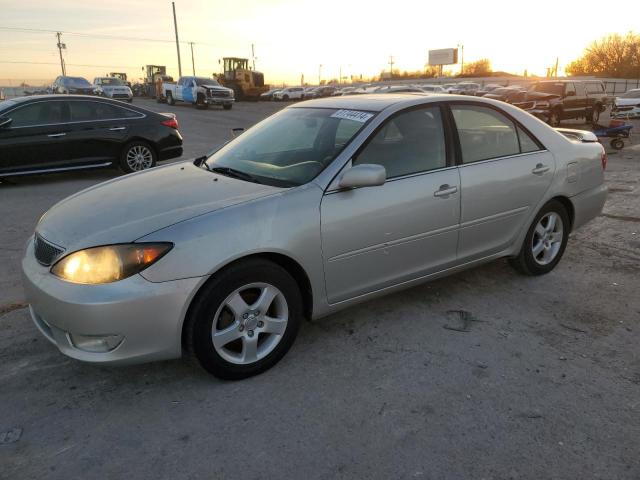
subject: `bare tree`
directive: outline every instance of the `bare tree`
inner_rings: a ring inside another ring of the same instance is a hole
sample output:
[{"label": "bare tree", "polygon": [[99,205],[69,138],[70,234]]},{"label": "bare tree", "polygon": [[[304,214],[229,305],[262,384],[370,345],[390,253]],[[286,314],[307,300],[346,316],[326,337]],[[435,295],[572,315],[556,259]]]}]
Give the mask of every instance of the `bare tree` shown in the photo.
[{"label": "bare tree", "polygon": [[485,58],[472,62],[464,64],[464,76],[479,76],[488,74],[492,72],[491,61]]},{"label": "bare tree", "polygon": [[610,35],[592,43],[585,50],[584,54],[565,68],[570,75],[604,75],[616,78],[640,78],[640,36],[630,32],[624,36],[617,34]]}]

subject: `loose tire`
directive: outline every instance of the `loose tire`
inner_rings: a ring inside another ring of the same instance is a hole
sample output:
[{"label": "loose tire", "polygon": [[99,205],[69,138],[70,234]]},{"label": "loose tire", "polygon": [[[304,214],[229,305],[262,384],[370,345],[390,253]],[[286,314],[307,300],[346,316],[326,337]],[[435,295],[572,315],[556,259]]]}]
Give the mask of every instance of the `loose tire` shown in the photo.
[{"label": "loose tire", "polygon": [[521,273],[528,275],[540,275],[548,273],[553,270],[562,257],[567,243],[570,230],[570,221],[567,211],[563,204],[556,200],[552,200],[545,205],[536,216],[528,231],[520,251],[517,257],[509,259],[511,265]]},{"label": "loose tire", "polygon": [[133,141],[125,146],[121,153],[119,164],[122,171],[129,173],[146,170],[154,167],[157,162],[157,157],[153,148],[147,143],[143,141]]},{"label": "loose tire", "polygon": [[302,298],[297,284],[288,272],[278,265],[266,260],[256,259],[237,263],[215,275],[203,288],[194,301],[184,331],[185,346],[204,369],[220,379],[236,380],[259,374],[275,365],[289,350],[298,332],[303,314]]},{"label": "loose tire", "polygon": [[166,100],[167,104],[172,106],[175,105],[175,101],[173,97],[171,92],[167,92],[166,95]]}]

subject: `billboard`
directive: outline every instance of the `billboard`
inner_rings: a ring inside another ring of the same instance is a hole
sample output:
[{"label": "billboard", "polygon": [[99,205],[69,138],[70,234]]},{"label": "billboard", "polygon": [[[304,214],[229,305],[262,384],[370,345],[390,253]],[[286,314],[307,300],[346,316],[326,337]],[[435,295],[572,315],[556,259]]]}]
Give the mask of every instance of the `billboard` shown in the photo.
[{"label": "billboard", "polygon": [[458,48],[446,48],[448,49],[429,50],[428,55],[428,64],[434,66],[443,65],[458,64]]}]

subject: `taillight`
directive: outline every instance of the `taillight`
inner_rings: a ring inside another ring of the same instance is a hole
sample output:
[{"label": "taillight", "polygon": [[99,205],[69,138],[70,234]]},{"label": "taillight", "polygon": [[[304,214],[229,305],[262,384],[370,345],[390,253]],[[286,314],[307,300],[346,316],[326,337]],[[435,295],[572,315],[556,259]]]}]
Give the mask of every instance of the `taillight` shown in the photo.
[{"label": "taillight", "polygon": [[601,163],[603,172],[606,169],[608,160],[608,157],[605,150],[603,149],[601,156]]},{"label": "taillight", "polygon": [[170,118],[161,122],[162,125],[172,128],[177,129],[179,128],[178,122],[176,118],[175,117],[171,117],[173,118]]}]

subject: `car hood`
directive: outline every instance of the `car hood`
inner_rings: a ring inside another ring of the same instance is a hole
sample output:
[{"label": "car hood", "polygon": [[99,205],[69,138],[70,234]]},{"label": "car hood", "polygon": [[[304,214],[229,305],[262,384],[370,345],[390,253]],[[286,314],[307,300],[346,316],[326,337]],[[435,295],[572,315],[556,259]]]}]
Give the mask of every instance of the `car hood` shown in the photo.
[{"label": "car hood", "polygon": [[217,85],[202,85],[202,87],[212,90],[221,91],[233,91],[232,89],[225,87],[224,87]]},{"label": "car hood", "polygon": [[154,231],[185,220],[223,208],[281,192],[283,189],[244,181],[212,173],[189,162],[181,162],[148,171],[125,176],[99,184],[68,197],[52,207],[40,220],[36,229],[39,235],[69,252],[92,246],[131,242]]}]

